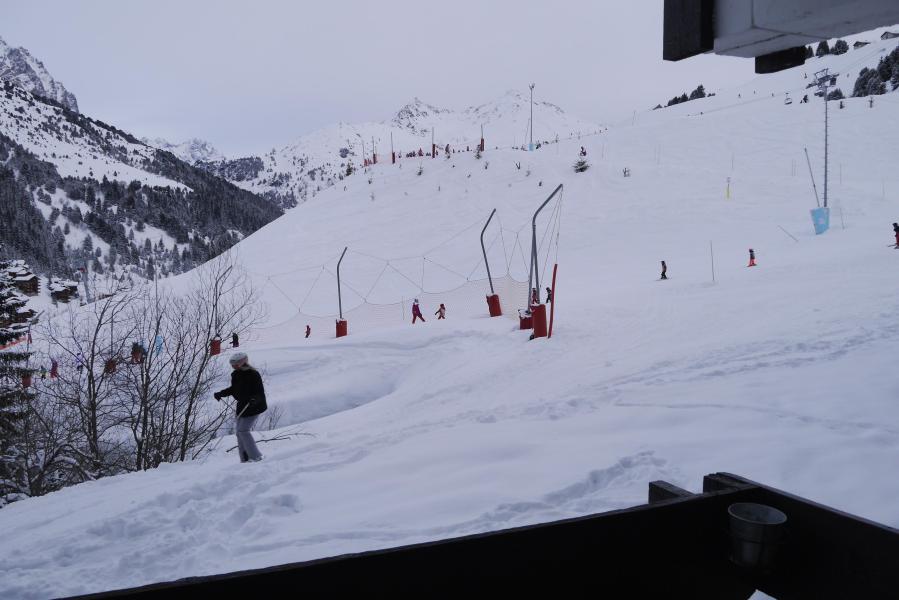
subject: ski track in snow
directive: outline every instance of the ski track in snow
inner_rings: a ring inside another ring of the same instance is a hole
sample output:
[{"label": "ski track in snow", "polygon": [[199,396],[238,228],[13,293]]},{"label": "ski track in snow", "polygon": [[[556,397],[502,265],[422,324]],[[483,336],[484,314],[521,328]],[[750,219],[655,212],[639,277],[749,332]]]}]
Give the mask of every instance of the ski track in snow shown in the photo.
[{"label": "ski track in snow", "polygon": [[[288,481],[306,469],[281,469],[270,464],[248,476],[235,474],[212,481],[193,484],[177,493],[163,492],[139,504],[124,514],[106,518],[77,534],[58,540],[58,549],[51,553],[51,560],[64,567],[83,562],[94,566],[79,569],[78,579],[88,579],[114,574],[117,579],[146,581],[158,578],[173,579],[195,573],[200,557],[227,555],[238,560],[242,553],[305,557],[315,555],[315,547],[338,541],[354,541],[358,547],[371,549],[406,543],[461,536],[626,507],[628,502],[607,499],[608,490],[625,487],[633,482],[672,477],[665,460],[648,451],[631,456],[625,456],[610,466],[590,471],[579,481],[531,500],[500,504],[471,519],[445,525],[415,529],[388,527],[370,527],[295,537],[278,535],[280,524],[293,518],[304,509],[298,495],[282,491],[289,483],[278,485],[271,481]],[[125,539],[141,550],[123,553],[110,565],[106,559],[106,549]],[[45,590],[12,586],[5,593],[22,597],[42,597]],[[253,503],[237,504],[223,510],[221,499],[236,496],[253,497]],[[43,561],[16,561],[15,571],[41,570]],[[260,543],[255,540],[269,537],[282,538],[272,542]],[[3,560],[0,569],[12,571],[13,565]]]}]

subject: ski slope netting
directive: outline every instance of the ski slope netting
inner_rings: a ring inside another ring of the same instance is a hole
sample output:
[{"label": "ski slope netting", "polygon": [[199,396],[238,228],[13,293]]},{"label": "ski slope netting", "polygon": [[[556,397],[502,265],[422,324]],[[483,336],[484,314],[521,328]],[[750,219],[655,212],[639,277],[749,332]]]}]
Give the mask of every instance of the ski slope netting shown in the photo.
[{"label": "ski slope netting", "polygon": [[[459,244],[461,251],[444,241],[427,256],[386,259],[349,249],[340,270],[343,316],[351,333],[398,326],[412,321],[412,304],[417,298],[425,320],[437,320],[435,313],[441,304],[446,305],[446,319],[483,318],[489,314],[486,298],[492,292],[482,256],[472,268],[471,236]],[[303,335],[307,324],[315,336],[333,335],[339,314],[336,257],[322,265],[269,275],[248,273],[268,309],[267,321],[256,331],[269,336],[282,330],[292,336]],[[526,232],[523,228],[517,231],[499,230],[486,247],[492,270],[494,293],[498,294],[504,317],[517,318],[519,308],[525,307],[527,302],[529,259],[524,239]],[[542,252],[541,260],[549,260],[549,252]],[[546,250],[551,246],[544,237]],[[541,271],[545,273],[549,270],[545,264]]]},{"label": "ski slope netting", "polygon": [[[393,303],[358,302],[358,293],[353,291],[347,284],[342,283],[345,306],[342,317],[348,321],[348,329],[350,333],[398,326],[412,322],[412,303],[418,299],[424,319],[428,321],[437,319],[436,312],[441,303],[446,306],[446,319],[474,318],[489,317],[486,297],[491,293],[488,279],[481,279],[467,282],[455,288],[440,292],[417,292]],[[313,336],[327,335],[333,337],[335,333],[335,321],[339,318],[338,311],[328,312],[313,312],[298,305],[292,315],[276,323],[257,328],[263,334],[272,330],[284,330],[296,335],[302,335],[306,325],[310,326]],[[525,306],[528,285],[526,281],[519,281],[507,274],[493,279],[493,289],[499,296],[504,317],[518,318],[518,309]],[[336,304],[336,279],[327,282],[333,285],[332,302]],[[357,299],[351,308],[346,308],[347,297]],[[271,280],[270,285],[277,285]]]},{"label": "ski slope netting", "polygon": [[[441,303],[446,307],[446,319],[485,318],[490,314],[486,299],[491,293],[490,276],[504,316],[515,319],[519,309],[528,306],[528,282],[531,265],[532,224],[529,220],[514,230],[503,227],[500,217],[491,215],[486,227],[480,219],[452,233],[417,255],[387,258],[349,247],[342,259],[337,255],[320,264],[267,273],[247,272],[268,311],[266,319],[256,331],[269,338],[284,334],[293,338],[304,335],[307,324],[315,336],[335,334],[335,322],[342,314],[351,333],[412,323],[412,305],[417,298],[425,321],[434,320]],[[550,283],[551,265],[558,261],[559,234],[563,195],[559,193],[535,232],[541,298]],[[297,264],[292,256],[272,256],[272,264],[285,267]],[[422,241],[434,243],[429,238],[421,237],[395,247],[418,246]],[[338,300],[338,271],[339,275],[342,306]]]}]

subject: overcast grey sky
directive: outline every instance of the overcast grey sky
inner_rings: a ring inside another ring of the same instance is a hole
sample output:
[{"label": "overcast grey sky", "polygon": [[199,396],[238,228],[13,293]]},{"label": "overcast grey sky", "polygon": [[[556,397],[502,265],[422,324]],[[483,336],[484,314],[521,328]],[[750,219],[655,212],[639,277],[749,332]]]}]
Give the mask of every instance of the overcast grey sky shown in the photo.
[{"label": "overcast grey sky", "polygon": [[269,0],[0,0],[0,34],[10,45],[27,47],[77,98],[82,112],[140,136],[164,137],[174,142],[195,136],[206,139],[230,156],[260,152],[289,143],[298,136],[334,122],[383,121],[415,96],[436,105],[455,109],[490,101],[508,90],[536,82],[535,98],[556,103],[570,113],[598,122],[610,122],[651,106],[703,83],[710,92],[751,78],[753,61],[707,55],[674,64],[661,61],[662,0],[439,0],[297,1]]}]

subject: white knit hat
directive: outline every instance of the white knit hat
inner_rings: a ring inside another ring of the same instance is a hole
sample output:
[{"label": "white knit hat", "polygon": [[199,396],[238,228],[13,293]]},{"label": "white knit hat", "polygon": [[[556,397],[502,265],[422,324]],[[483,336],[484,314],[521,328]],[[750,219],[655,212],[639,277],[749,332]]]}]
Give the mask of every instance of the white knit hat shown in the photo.
[{"label": "white knit hat", "polygon": [[232,367],[236,368],[241,366],[247,363],[248,357],[246,353],[242,352],[236,352],[230,356],[229,361]]}]

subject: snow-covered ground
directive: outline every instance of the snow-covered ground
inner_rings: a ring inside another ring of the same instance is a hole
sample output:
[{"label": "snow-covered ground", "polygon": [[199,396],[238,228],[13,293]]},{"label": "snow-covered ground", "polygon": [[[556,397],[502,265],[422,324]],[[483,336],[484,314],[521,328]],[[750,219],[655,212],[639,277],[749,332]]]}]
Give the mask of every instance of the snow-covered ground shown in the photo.
[{"label": "snow-covered ground", "polygon": [[[304,340],[302,319],[255,332],[242,346],[264,374],[270,406],[284,409],[283,429],[309,434],[262,446],[265,462],[239,465],[227,438],[203,460],[91,482],[0,510],[0,597],[33,598],[89,592],[388,547],[609,510],[645,502],[648,481],[660,478],[695,491],[707,472],[730,471],[887,524],[899,527],[899,481],[893,476],[899,451],[899,383],[894,366],[899,345],[899,252],[888,247],[899,211],[894,133],[899,125],[899,94],[831,105],[830,232],[815,237],[808,211],[815,206],[802,147],[808,147],[822,192],[823,102],[783,104],[783,91],[805,88],[801,67],[701,100],[647,114],[601,134],[549,145],[534,153],[492,149],[479,162],[471,154],[374,167],[369,176],[350,178],[239,243],[239,259],[259,284],[274,325],[294,313],[313,283],[303,270],[331,270],[343,246],[350,246],[342,271],[349,286],[384,303],[408,299],[410,281],[371,286],[386,263],[431,260],[466,275],[479,260],[478,224],[496,207],[504,231],[527,233],[533,211],[558,183],[565,184],[561,208],[554,338],[529,342],[513,320],[457,315],[449,302],[447,321],[356,330],[341,340],[325,329]],[[868,65],[886,43],[817,62],[839,71],[868,51]],[[303,310],[336,312],[336,287]],[[425,287],[434,293],[457,285],[452,276],[431,274]],[[582,144],[592,168],[576,175],[571,167]],[[657,281],[660,260],[667,260],[669,281]],[[747,269],[748,248],[755,248],[759,266]],[[351,309],[363,301],[348,295]]]}]

